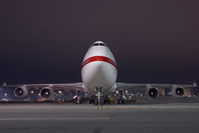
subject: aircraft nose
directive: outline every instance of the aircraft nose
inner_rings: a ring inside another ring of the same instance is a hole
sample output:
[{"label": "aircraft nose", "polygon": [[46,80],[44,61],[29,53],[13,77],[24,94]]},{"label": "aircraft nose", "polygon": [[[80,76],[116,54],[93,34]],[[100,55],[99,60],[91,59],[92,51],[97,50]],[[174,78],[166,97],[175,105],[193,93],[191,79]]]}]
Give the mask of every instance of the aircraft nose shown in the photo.
[{"label": "aircraft nose", "polygon": [[95,65],[96,71],[98,74],[102,73],[103,68],[103,64],[100,60],[100,62],[96,62]]}]

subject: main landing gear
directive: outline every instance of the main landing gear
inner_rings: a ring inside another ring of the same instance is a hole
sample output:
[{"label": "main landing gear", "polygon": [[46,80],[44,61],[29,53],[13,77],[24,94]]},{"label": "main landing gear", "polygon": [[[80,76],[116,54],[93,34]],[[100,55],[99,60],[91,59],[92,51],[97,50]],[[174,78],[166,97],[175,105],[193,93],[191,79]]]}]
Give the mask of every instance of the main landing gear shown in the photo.
[{"label": "main landing gear", "polygon": [[118,89],[116,92],[116,99],[117,99],[116,103],[119,104],[124,104],[123,93],[123,91],[121,90],[119,91]]},{"label": "main landing gear", "polygon": [[82,104],[82,101],[79,89],[76,93],[76,96],[74,97],[76,105],[77,104]]}]

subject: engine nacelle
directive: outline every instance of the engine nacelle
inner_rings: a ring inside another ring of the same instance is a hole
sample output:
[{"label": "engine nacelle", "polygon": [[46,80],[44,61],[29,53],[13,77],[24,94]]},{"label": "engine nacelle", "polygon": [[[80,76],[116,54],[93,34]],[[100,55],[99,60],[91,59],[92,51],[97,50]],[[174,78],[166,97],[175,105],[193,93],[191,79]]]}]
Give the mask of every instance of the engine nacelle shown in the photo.
[{"label": "engine nacelle", "polygon": [[151,98],[155,98],[159,97],[159,92],[157,88],[150,88],[148,91],[148,96]]},{"label": "engine nacelle", "polygon": [[19,87],[15,88],[14,93],[15,96],[18,97],[26,97],[28,94],[28,89],[27,91],[26,87],[22,86],[23,87]]},{"label": "engine nacelle", "polygon": [[177,96],[184,96],[185,91],[184,88],[183,88],[177,87],[179,88],[175,88],[173,94]]},{"label": "engine nacelle", "polygon": [[50,88],[43,88],[42,90],[41,88],[40,94],[42,98],[49,99],[53,97],[53,90]]}]

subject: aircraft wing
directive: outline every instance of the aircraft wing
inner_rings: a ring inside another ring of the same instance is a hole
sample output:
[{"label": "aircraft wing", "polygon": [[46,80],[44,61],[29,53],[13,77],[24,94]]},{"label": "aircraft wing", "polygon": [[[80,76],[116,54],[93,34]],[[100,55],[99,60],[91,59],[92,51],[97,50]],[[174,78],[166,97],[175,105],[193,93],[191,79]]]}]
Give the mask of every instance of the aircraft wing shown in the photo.
[{"label": "aircraft wing", "polygon": [[61,84],[27,84],[11,85],[7,85],[2,87],[11,87],[15,88],[19,87],[28,89],[33,88],[37,90],[41,88],[51,88],[52,90],[56,90],[60,89],[69,90],[69,89],[72,90],[84,90],[83,87],[83,83],[65,83]]},{"label": "aircraft wing", "polygon": [[117,83],[117,88],[115,89],[120,90],[129,90],[129,91],[141,89],[140,90],[147,92],[146,95],[152,98],[156,98],[158,97],[160,92],[159,93],[159,88],[164,89],[168,88],[171,89],[172,95],[175,96],[184,96],[185,90],[186,88],[190,88],[197,87],[196,83],[192,84],[194,85],[177,84],[141,84],[125,83]]},{"label": "aircraft wing", "polygon": [[141,90],[147,92],[147,96],[152,97],[150,98],[155,98],[159,96],[159,88],[164,89],[168,88],[171,89],[172,95],[175,96],[183,96],[185,92],[186,87],[187,88],[190,88],[197,87],[196,83],[192,84],[194,85],[177,84],[141,84],[125,83],[117,83],[117,90],[130,90],[128,91],[140,89]]},{"label": "aircraft wing", "polygon": [[169,89],[176,88],[182,88],[180,87],[184,88],[188,88],[197,87],[196,83],[193,83],[193,85],[177,84],[142,84],[126,83],[117,83],[117,89],[121,90],[122,89],[128,89],[143,88],[141,89],[147,88],[145,89],[150,88],[171,88]]}]

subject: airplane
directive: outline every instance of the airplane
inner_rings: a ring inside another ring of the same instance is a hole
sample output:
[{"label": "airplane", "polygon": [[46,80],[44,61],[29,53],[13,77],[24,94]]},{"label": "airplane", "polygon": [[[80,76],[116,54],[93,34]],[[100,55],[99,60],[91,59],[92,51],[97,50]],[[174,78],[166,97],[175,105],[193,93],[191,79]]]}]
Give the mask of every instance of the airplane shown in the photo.
[{"label": "airplane", "polygon": [[[15,97],[25,97],[30,94],[29,89],[34,88],[39,91],[39,94],[43,99],[48,100],[52,99],[53,95],[53,92],[60,89],[64,89],[66,92],[70,90],[81,91],[85,91],[90,98],[90,103],[99,104],[105,101],[109,102],[108,97],[110,95],[117,91],[121,92],[126,89],[130,89],[129,90],[141,88],[145,90],[148,97],[153,99],[159,97],[160,93],[158,88],[170,88],[172,91],[172,95],[182,97],[185,92],[185,88],[197,87],[196,82],[192,85],[176,84],[152,84],[148,83],[148,84],[125,83],[116,83],[118,70],[116,61],[108,45],[101,41],[96,41],[91,45],[86,54],[83,60],[81,68],[81,72],[82,82],[78,83],[74,83],[52,84],[30,84],[10,85],[4,84],[3,86],[4,88],[9,87],[15,87],[14,92]],[[118,103],[123,103],[123,97],[118,98]],[[78,96],[77,102],[81,104],[81,97]]]}]

